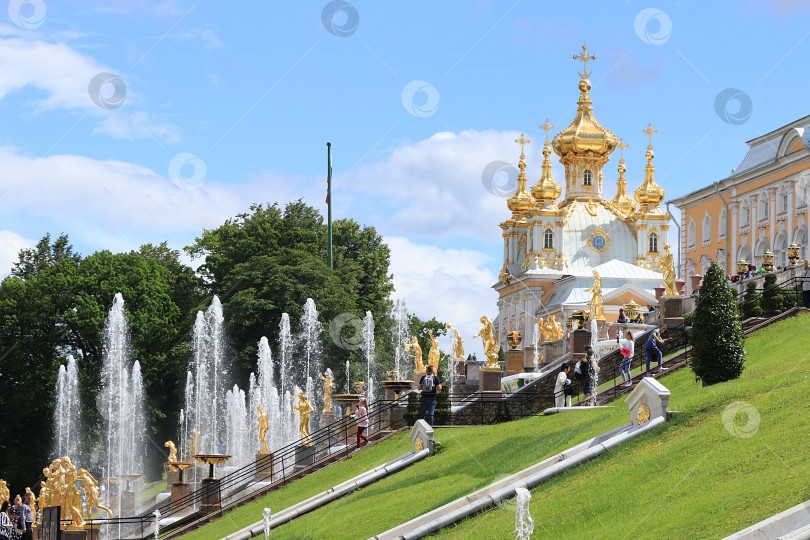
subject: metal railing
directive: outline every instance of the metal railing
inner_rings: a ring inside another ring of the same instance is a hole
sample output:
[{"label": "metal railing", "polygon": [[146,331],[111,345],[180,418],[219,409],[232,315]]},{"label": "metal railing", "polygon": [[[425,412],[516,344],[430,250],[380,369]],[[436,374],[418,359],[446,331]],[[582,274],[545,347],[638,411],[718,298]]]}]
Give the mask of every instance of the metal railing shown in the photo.
[{"label": "metal railing", "polygon": [[[355,445],[357,421],[352,417],[343,417],[311,433],[311,446],[303,446],[304,438],[300,439],[259,457],[255,461],[234,470],[210,483],[192,481],[190,473],[195,469],[185,470],[185,479],[191,490],[188,495],[156,508],[161,520],[171,520],[160,528],[161,532],[172,530],[206,515],[220,515],[224,507],[254,496],[255,492],[246,493],[248,487],[256,487],[262,490],[281,485],[307,474],[309,469],[330,458],[338,458],[351,451]],[[105,539],[155,538],[156,517],[155,512],[141,516],[93,519],[87,522],[106,532]],[[370,405],[368,414],[369,426],[363,435],[369,436],[392,428],[389,413],[407,403],[405,396],[393,401],[376,401]],[[205,469],[197,471],[197,477],[202,476]],[[261,482],[266,484],[262,486],[255,486]]]}]

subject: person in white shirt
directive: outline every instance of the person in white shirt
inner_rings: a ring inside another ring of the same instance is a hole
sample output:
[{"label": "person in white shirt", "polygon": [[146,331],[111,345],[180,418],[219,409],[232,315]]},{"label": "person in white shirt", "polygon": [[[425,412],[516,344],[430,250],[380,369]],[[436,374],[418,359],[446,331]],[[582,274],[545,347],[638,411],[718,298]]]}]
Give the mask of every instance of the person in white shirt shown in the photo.
[{"label": "person in white shirt", "polygon": [[570,370],[570,365],[566,362],[561,363],[561,369],[557,377],[554,390],[555,400],[555,407],[571,407],[571,395],[567,394],[566,391],[570,386],[572,382],[568,378],[568,374]]},{"label": "person in white shirt", "polygon": [[810,308],[810,260],[805,260],[804,265],[804,272],[802,276],[803,281],[802,288],[802,302],[805,308]]}]

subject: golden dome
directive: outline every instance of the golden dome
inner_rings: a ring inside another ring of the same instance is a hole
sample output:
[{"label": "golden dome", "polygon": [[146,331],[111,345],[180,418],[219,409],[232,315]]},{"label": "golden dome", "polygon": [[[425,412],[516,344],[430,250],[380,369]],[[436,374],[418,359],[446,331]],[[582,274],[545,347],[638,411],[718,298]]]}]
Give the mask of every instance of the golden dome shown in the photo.
[{"label": "golden dome", "polygon": [[570,153],[579,154],[585,154],[592,153],[597,156],[609,156],[614,150],[617,142],[614,134],[600,125],[593,115],[592,103],[589,94],[591,83],[586,77],[579,82],[580,96],[576,116],[570,125],[554,137],[552,144],[555,153],[561,157]]},{"label": "golden dome", "polygon": [[525,172],[526,165],[525,160],[525,156],[523,150],[524,145],[530,143],[530,140],[526,139],[523,133],[515,142],[521,145],[521,152],[518,166],[520,171],[518,178],[518,186],[516,191],[507,201],[507,206],[514,214],[518,214],[522,212],[526,212],[535,208],[536,204],[534,200],[526,189],[527,179]]},{"label": "golden dome", "polygon": [[612,199],[612,203],[626,216],[632,215],[635,210],[636,205],[629,196],[626,190],[627,183],[624,174],[626,171],[626,167],[624,166],[623,151],[628,145],[623,142],[621,138],[617,146],[621,151],[621,155],[618,167],[619,177],[617,181],[617,195]]},{"label": "golden dome", "polygon": [[640,204],[639,213],[649,213],[657,209],[657,206],[665,199],[665,190],[655,182],[654,173],[654,167],[652,163],[654,156],[651,141],[651,137],[653,133],[657,133],[657,130],[652,129],[651,124],[648,124],[648,128],[642,132],[649,135],[650,139],[645,156],[647,160],[645,168],[645,178],[643,183],[634,193],[635,200]]},{"label": "golden dome", "polygon": [[547,140],[542,151],[544,157],[541,178],[531,189],[532,196],[537,200],[540,207],[542,207],[547,203],[552,206],[562,194],[562,187],[553,180],[551,170],[552,166],[549,157],[551,153],[549,142]]}]

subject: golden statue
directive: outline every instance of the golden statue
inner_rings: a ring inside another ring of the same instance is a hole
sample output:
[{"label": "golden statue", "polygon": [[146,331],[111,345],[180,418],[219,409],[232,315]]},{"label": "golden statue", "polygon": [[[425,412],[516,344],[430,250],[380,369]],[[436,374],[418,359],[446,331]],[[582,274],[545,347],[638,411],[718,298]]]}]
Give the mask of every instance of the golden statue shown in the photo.
[{"label": "golden statue", "polygon": [[556,314],[552,319],[552,323],[555,340],[563,338],[565,334],[565,332]]},{"label": "golden statue", "polygon": [[10,496],[10,491],[6,481],[0,478],[0,502],[8,501]]},{"label": "golden statue", "polygon": [[422,359],[423,358],[421,346],[419,344],[416,336],[413,336],[411,343],[405,343],[404,346],[407,351],[412,351],[415,366],[413,371],[422,373],[426,372],[426,369]]},{"label": "golden statue", "polygon": [[465,358],[465,354],[463,342],[463,338],[459,335],[458,329],[454,328],[453,330],[454,332],[455,342],[453,352],[453,356],[459,361],[463,361]]},{"label": "golden statue", "polygon": [[43,473],[47,480],[47,484],[49,487],[49,506],[59,506],[63,508],[64,516],[68,513],[64,511],[65,505],[64,499],[66,488],[64,480],[64,471],[62,470],[60,461],[55,459],[51,462],[50,466],[43,469]]},{"label": "golden statue", "polygon": [[267,415],[262,406],[258,406],[257,410],[259,414],[258,426],[259,436],[260,441],[263,447],[260,453],[270,453],[269,449],[266,442],[266,436],[269,426]]},{"label": "golden statue", "polygon": [[479,332],[473,338],[481,337],[483,345],[484,352],[487,359],[487,364],[484,369],[491,370],[500,369],[498,362],[498,347],[495,330],[493,324],[485,314],[480,320],[483,326]]},{"label": "golden statue", "polygon": [[548,338],[546,335],[544,326],[545,322],[543,317],[537,317],[536,327],[537,339],[538,344],[539,344],[547,340]]},{"label": "golden statue", "polygon": [[[299,430],[302,440],[303,438],[302,446],[312,446],[312,442],[310,436],[310,417],[314,410],[311,404],[307,402],[305,393],[299,389],[298,393],[299,401],[299,407],[293,407],[293,410],[298,411],[300,419]],[[291,396],[291,401],[295,399]]]},{"label": "golden statue", "polygon": [[661,259],[660,265],[662,270],[665,287],[664,297],[668,297],[673,298],[680,297],[675,281],[676,277],[675,272],[673,256],[668,243],[664,243],[663,246],[664,253]]},{"label": "golden statue", "polygon": [[50,502],[50,495],[48,487],[46,481],[40,481],[40,490],[39,503],[41,508],[46,508],[51,505]]},{"label": "golden statue", "polygon": [[324,381],[324,407],[321,413],[332,413],[331,404],[333,388],[333,379],[331,371],[327,369],[327,373],[325,375],[320,375],[319,378]]},{"label": "golden statue", "polygon": [[589,316],[590,319],[605,320],[603,309],[602,296],[601,279],[597,271],[593,269],[593,273],[595,280],[592,286],[583,292],[591,292],[592,296],[590,301]]},{"label": "golden statue", "polygon": [[428,364],[433,367],[433,372],[434,374],[438,373],[439,364],[440,360],[440,353],[438,345],[438,342],[434,336],[432,330],[430,330],[429,335],[431,342],[431,346],[428,355]]},{"label": "golden statue", "polygon": [[67,514],[72,519],[70,527],[76,530],[84,527],[85,521],[82,514],[81,495],[81,490],[76,487],[76,483],[79,479],[78,471],[68,456],[64,456],[60,462],[63,475],[65,489],[63,501],[67,507]]},{"label": "golden statue", "polygon": [[87,498],[85,506],[85,512],[87,519],[92,519],[91,507],[94,506],[98,509],[106,512],[111,519],[112,517],[112,511],[106,507],[101,505],[99,499],[99,495],[98,482],[89,471],[81,467],[78,471],[78,478],[83,483],[84,490],[87,494]]},{"label": "golden statue", "polygon": [[164,447],[170,448],[170,452],[167,461],[171,463],[177,462],[177,449],[175,445],[172,441],[167,441],[164,443]]}]

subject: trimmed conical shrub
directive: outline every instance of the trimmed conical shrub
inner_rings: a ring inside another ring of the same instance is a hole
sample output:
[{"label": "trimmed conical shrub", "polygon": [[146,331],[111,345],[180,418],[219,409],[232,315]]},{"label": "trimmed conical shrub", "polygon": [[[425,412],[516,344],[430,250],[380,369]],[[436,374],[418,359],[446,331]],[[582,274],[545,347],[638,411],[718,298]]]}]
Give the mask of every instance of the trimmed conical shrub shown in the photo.
[{"label": "trimmed conical shrub", "polygon": [[697,379],[708,385],[726,381],[739,377],[744,369],[745,358],[744,337],[740,322],[740,318],[734,294],[728,283],[722,270],[716,263],[712,263],[704,278],[697,300],[694,323],[690,337],[692,348],[690,362],[690,366]]}]

